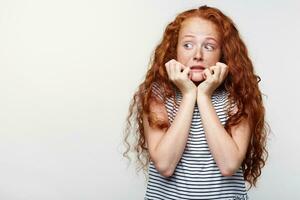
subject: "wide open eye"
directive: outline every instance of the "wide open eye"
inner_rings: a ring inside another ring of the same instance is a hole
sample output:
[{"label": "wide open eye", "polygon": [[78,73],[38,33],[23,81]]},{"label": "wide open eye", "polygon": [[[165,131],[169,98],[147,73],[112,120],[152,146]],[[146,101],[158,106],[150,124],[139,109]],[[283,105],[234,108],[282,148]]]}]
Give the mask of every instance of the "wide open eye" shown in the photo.
[{"label": "wide open eye", "polygon": [[211,43],[206,43],[205,45],[204,43],[204,48],[209,51],[213,51],[215,49],[214,45],[210,44]]},{"label": "wide open eye", "polygon": [[193,44],[189,42],[188,43],[184,43],[183,46],[187,49],[192,49],[193,48]]}]

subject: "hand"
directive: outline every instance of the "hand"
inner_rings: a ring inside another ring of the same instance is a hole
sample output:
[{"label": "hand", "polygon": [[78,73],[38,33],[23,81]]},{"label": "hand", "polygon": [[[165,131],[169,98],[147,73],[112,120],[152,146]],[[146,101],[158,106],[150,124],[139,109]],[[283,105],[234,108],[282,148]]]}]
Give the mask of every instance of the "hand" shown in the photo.
[{"label": "hand", "polygon": [[165,65],[169,78],[177,87],[180,91],[181,91],[182,95],[193,93],[195,93],[196,95],[197,89],[194,83],[191,81],[189,75],[190,77],[189,71],[190,73],[190,68],[185,66],[174,59],[168,61]]},{"label": "hand", "polygon": [[204,73],[205,81],[204,81],[198,85],[197,91],[198,95],[202,95],[206,96],[211,97],[212,94],[225,79],[228,73],[228,67],[226,64],[219,62],[217,62],[215,66],[210,67],[204,70]]}]

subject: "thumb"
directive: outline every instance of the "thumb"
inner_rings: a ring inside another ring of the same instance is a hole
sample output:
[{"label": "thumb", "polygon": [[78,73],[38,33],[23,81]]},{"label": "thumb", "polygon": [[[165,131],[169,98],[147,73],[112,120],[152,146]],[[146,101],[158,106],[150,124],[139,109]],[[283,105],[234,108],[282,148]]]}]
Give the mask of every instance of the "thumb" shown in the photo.
[{"label": "thumb", "polygon": [[203,72],[203,77],[204,75],[205,80],[209,79],[212,75],[209,69],[205,69]]},{"label": "thumb", "polygon": [[184,74],[182,75],[189,76],[190,71],[190,67],[186,67],[183,71],[182,73]]}]

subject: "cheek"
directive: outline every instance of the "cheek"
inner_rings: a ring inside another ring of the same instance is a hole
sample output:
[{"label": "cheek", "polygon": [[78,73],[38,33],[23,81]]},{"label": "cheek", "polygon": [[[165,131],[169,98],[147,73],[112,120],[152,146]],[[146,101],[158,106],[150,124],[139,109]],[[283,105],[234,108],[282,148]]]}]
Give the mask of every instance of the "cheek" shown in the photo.
[{"label": "cheek", "polygon": [[190,58],[191,57],[190,53],[186,52],[188,51],[183,51],[179,50],[177,52],[177,61],[183,64],[186,64]]},{"label": "cheek", "polygon": [[207,57],[207,61],[210,65],[214,65],[218,62],[220,61],[220,54],[219,53],[217,54],[212,54]]}]

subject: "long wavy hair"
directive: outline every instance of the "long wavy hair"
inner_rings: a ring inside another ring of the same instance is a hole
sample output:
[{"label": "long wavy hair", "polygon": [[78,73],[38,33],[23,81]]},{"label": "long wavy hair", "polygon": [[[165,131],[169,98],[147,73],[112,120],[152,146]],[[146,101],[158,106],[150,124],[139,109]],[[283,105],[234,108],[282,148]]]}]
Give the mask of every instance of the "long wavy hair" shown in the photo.
[{"label": "long wavy hair", "polygon": [[258,84],[260,77],[256,75],[246,47],[240,36],[236,27],[231,19],[216,8],[206,6],[202,6],[197,9],[189,10],[179,14],[174,21],[168,24],[164,32],[162,40],[157,46],[150,60],[149,67],[145,78],[134,95],[129,108],[129,112],[126,122],[126,127],[124,133],[124,142],[126,150],[124,151],[123,155],[128,158],[130,152],[135,153],[136,162],[138,171],[142,169],[146,170],[150,160],[144,133],[143,120],[143,114],[147,114],[149,123],[151,127],[166,128],[170,126],[169,122],[156,119],[149,109],[151,101],[162,101],[153,94],[152,86],[156,83],[161,89],[164,100],[175,95],[174,86],[169,79],[165,67],[165,63],[172,59],[176,59],[177,55],[176,50],[179,32],[182,22],[187,19],[193,17],[199,17],[215,24],[221,37],[221,56],[220,61],[226,63],[230,69],[222,87],[228,91],[229,95],[229,102],[236,105],[238,111],[234,113],[227,112],[229,118],[226,123],[225,128],[230,135],[231,128],[241,122],[242,119],[247,119],[249,123],[251,132],[251,138],[244,161],[242,163],[242,167],[244,174],[244,179],[250,184],[250,188],[254,185],[255,187],[258,178],[261,174],[261,169],[265,164],[268,154],[266,148],[266,141],[269,130],[268,125],[265,121],[265,110],[263,104],[262,96]]}]

